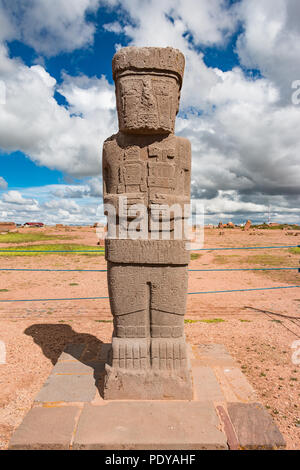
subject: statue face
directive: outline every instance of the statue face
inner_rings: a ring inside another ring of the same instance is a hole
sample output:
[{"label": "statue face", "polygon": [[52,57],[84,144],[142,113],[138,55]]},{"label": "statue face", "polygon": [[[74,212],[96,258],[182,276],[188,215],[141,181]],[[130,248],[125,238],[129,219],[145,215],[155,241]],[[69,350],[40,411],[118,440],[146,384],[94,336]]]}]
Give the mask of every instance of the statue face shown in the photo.
[{"label": "statue face", "polygon": [[148,74],[139,74],[135,73],[118,77],[116,85],[117,105],[119,120],[119,127],[121,131],[128,133],[161,134],[174,133],[175,118],[178,111],[179,103],[179,85],[175,76],[168,75]]}]

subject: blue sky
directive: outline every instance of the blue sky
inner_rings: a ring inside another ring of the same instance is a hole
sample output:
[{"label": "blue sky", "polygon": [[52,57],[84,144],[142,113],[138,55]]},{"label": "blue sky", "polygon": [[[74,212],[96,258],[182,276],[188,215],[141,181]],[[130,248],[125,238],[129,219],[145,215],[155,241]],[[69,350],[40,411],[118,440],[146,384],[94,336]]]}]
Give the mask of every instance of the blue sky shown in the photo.
[{"label": "blue sky", "polygon": [[0,219],[21,222],[32,219],[50,223],[93,223],[97,217],[97,208],[102,196],[101,150],[104,139],[117,131],[117,124],[111,68],[111,59],[116,50],[126,45],[176,47],[186,55],[186,66],[180,111],[177,119],[176,133],[191,139],[193,156],[192,197],[205,207],[205,223],[216,223],[220,220],[241,223],[249,218],[256,222],[264,221],[270,205],[272,221],[300,222],[299,201],[300,106],[292,98],[292,83],[300,79],[299,53],[300,49],[299,3],[295,0],[263,0],[259,2],[216,0],[74,0],[71,5],[68,0],[29,0],[25,3],[0,0],[0,102]]}]

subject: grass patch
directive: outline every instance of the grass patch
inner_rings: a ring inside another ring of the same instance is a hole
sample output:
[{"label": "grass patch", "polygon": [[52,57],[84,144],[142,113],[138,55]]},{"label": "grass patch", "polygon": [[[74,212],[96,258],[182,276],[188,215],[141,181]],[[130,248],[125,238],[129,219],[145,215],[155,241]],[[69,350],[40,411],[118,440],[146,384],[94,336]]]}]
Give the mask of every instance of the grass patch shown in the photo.
[{"label": "grass patch", "polygon": [[296,254],[300,255],[300,247],[295,247],[297,248],[290,248],[289,251],[290,253],[294,254],[298,255]]},{"label": "grass patch", "polygon": [[[266,253],[260,253],[256,254],[247,256],[231,255],[215,255],[214,260],[215,264],[228,265],[232,264],[237,265],[241,265],[245,264],[260,267],[286,267],[289,263],[286,256]],[[300,254],[300,250],[296,253]]]},{"label": "grass patch", "polygon": [[212,323],[220,323],[225,321],[224,319],[220,318],[215,318],[211,319],[204,319],[198,320],[186,319],[185,318],[184,323],[195,323],[199,322],[211,324]]},{"label": "grass patch", "polygon": [[48,235],[41,233],[26,233],[12,232],[14,233],[1,234],[0,237],[0,243],[24,243],[29,242],[46,241],[53,240],[70,239],[70,237],[69,236],[59,235]]},{"label": "grass patch", "polygon": [[70,283],[69,286],[77,286],[80,284],[76,283]]},{"label": "grass patch", "polygon": [[[100,250],[93,246],[78,244],[47,244],[43,245],[28,245],[18,246],[17,250],[23,250],[19,253],[16,252],[14,247],[2,248],[6,252],[0,251],[0,256],[32,256],[51,255],[51,254],[68,256],[73,253],[50,253],[46,252],[51,250],[60,251],[71,251],[69,252],[80,250],[97,250],[99,253],[74,253],[86,256],[104,256],[104,249]],[[29,252],[32,250],[36,252]]]},{"label": "grass patch", "polygon": [[214,318],[212,319],[206,319],[200,320],[200,322],[209,323],[207,324],[214,323],[220,323],[225,321],[224,319],[220,318]]},{"label": "grass patch", "polygon": [[190,258],[191,260],[195,260],[199,258],[201,255],[196,253],[191,253]]},{"label": "grass patch", "polygon": [[242,259],[242,257],[238,255],[229,255],[231,256],[225,255],[215,255],[214,258],[214,262],[217,264],[225,265],[226,264],[233,263],[240,263]]},{"label": "grass patch", "polygon": [[7,289],[0,289],[0,292],[9,292],[9,290]]},{"label": "grass patch", "polygon": [[239,319],[241,323],[242,322],[251,322],[251,320],[243,319]]},{"label": "grass patch", "polygon": [[287,265],[287,261],[286,256],[282,256],[270,254],[257,254],[255,255],[249,256],[245,258],[244,262],[248,264],[258,265],[263,266],[272,266],[276,267],[285,266]]},{"label": "grass patch", "polygon": [[95,320],[95,322],[106,323],[111,323],[114,321],[112,320]]}]

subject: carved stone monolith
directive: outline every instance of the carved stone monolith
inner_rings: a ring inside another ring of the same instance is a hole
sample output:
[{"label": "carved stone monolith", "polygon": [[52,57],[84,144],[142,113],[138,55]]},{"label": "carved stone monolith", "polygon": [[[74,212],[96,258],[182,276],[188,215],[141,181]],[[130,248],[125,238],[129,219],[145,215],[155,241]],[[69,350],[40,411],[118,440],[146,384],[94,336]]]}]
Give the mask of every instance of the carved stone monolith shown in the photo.
[{"label": "carved stone monolith", "polygon": [[192,399],[191,377],[184,331],[184,317],[186,306],[189,254],[186,248],[186,242],[183,228],[186,215],[185,208],[190,202],[191,147],[188,140],[174,135],[175,118],[178,111],[185,59],[182,53],[174,48],[137,47],[126,47],[116,52],[112,63],[116,92],[119,132],[106,140],[103,147],[103,190],[105,209],[108,219],[108,233],[105,243],[110,304],[114,322],[111,357],[107,364],[104,391],[104,399]]}]

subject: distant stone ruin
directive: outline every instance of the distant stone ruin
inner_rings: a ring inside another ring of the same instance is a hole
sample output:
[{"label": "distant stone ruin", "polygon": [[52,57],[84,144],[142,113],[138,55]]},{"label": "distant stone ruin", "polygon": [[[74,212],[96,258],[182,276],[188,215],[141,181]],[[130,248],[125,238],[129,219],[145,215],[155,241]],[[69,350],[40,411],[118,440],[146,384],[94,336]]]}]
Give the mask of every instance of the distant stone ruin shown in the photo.
[{"label": "distant stone ruin", "polygon": [[8,232],[16,229],[16,224],[13,222],[1,222],[0,220],[0,233],[3,232]]},{"label": "distant stone ruin", "polygon": [[250,220],[248,220],[245,225],[244,228],[245,231],[248,231],[251,227],[252,224]]}]

